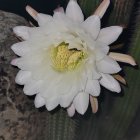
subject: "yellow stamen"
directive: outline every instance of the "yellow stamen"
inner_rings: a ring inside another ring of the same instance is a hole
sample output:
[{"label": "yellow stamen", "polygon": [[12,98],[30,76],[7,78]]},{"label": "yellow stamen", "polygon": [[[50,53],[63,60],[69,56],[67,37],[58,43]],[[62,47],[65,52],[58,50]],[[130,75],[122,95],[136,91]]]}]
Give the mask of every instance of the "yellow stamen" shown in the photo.
[{"label": "yellow stamen", "polygon": [[64,43],[62,43],[56,47],[53,47],[51,50],[51,58],[53,65],[52,65],[54,69],[60,72],[69,71],[71,71],[75,69],[81,64],[83,59],[86,58],[86,53],[81,50],[73,49],[68,49],[68,44]]}]

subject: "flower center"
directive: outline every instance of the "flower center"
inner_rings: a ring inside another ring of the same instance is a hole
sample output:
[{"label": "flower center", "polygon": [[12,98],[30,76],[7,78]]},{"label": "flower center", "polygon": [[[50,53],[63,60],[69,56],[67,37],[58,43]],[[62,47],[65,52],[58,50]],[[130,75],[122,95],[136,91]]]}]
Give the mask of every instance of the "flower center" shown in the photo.
[{"label": "flower center", "polygon": [[67,44],[63,42],[64,43],[62,43],[56,47],[53,47],[51,50],[51,58],[53,65],[52,65],[54,69],[60,72],[71,71],[75,69],[80,65],[81,65],[82,61],[82,60],[86,58],[87,54],[81,50],[73,49],[68,49],[68,44]]}]

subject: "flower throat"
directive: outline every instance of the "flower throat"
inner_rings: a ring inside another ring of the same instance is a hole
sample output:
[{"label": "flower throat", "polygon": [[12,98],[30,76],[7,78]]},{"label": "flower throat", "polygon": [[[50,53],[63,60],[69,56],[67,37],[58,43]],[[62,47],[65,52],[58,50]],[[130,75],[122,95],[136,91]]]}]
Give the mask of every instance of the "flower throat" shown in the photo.
[{"label": "flower throat", "polygon": [[82,60],[86,58],[86,53],[80,50],[74,49],[68,49],[68,47],[69,45],[63,42],[64,43],[62,43],[56,47],[53,47],[51,50],[51,56],[52,64],[54,65],[52,65],[54,69],[60,72],[72,71],[73,70],[77,68],[82,62]]}]

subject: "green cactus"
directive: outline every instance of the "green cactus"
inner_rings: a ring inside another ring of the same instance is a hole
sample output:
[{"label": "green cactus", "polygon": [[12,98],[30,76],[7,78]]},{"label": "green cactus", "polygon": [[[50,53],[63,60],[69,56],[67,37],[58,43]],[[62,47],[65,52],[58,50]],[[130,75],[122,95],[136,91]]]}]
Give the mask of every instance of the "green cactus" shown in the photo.
[{"label": "green cactus", "polygon": [[75,140],[77,135],[76,132],[77,128],[78,130],[78,126],[79,124],[78,119],[76,119],[68,117],[66,110],[60,109],[52,113],[48,113],[48,116],[46,122],[47,122],[46,125],[46,140]]}]

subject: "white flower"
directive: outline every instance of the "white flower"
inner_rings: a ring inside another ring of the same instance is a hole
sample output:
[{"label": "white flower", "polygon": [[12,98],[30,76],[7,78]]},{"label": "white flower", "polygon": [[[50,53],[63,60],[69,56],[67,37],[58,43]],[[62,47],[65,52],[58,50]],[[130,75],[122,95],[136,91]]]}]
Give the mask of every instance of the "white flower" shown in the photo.
[{"label": "white flower", "polygon": [[[67,7],[65,13],[63,8],[56,9],[53,16],[37,13],[35,10],[28,6],[27,9],[28,12],[33,18],[37,20],[39,27],[33,27],[19,26],[14,28],[14,32],[17,36],[21,37],[24,41],[17,43],[12,46],[12,50],[20,57],[12,61],[12,64],[20,68],[21,69],[18,73],[15,80],[19,85],[25,85],[23,90],[26,95],[32,95],[36,94],[35,101],[35,106],[38,108],[45,105],[49,111],[54,109],[59,105],[64,108],[68,108],[68,112],[69,116],[73,116],[75,112],[75,108],[78,113],[83,114],[85,113],[88,107],[89,103],[89,98],[90,96],[90,101],[93,108],[93,112],[96,112],[97,108],[97,101],[95,97],[99,96],[100,92],[100,85],[101,85],[113,92],[120,92],[121,90],[119,83],[113,78],[112,74],[118,73],[121,69],[117,62],[115,60],[127,62],[129,61],[124,60],[124,54],[109,53],[109,45],[114,42],[118,38],[122,31],[122,27],[117,26],[113,26],[101,29],[100,28],[100,19],[104,14],[109,4],[110,0],[104,0],[94,14],[89,17],[84,21],[84,17],[82,12],[76,0],[70,0]],[[130,64],[135,65],[135,62],[126,54],[125,57],[133,63]],[[118,80],[123,79],[121,76]],[[122,58],[118,57],[122,54]],[[96,104],[94,107],[94,103]]]}]

